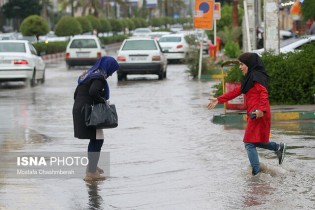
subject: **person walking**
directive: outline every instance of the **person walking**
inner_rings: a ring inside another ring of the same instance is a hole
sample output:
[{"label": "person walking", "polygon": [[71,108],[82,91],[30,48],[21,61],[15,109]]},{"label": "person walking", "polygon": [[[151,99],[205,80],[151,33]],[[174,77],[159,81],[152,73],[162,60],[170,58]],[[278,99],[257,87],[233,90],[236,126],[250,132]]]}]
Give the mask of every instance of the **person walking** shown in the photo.
[{"label": "person walking", "polygon": [[105,103],[105,100],[109,100],[110,94],[109,87],[106,79],[119,69],[119,65],[113,57],[107,56],[102,56],[90,69],[79,76],[78,80],[78,84],[75,91],[74,96],[74,103],[72,112],[73,114],[74,136],[79,139],[89,139],[88,149],[88,158],[89,162],[86,173],[85,181],[93,181],[104,180],[105,176],[100,175],[105,172],[97,166],[99,160],[100,153],[104,140],[104,135],[102,129],[97,129],[93,127],[86,127],[84,117],[84,112],[82,112],[82,109],[85,104],[90,104]]},{"label": "person walking", "polygon": [[238,59],[240,63],[240,69],[243,75],[243,79],[240,86],[229,92],[222,95],[217,98],[209,98],[210,102],[208,105],[208,109],[212,109],[219,103],[223,103],[233,99],[243,93],[246,99],[247,115],[247,124],[243,140],[252,169],[252,174],[256,175],[261,172],[258,154],[256,149],[257,147],[270,150],[275,151],[280,164],[282,164],[285,155],[286,145],[285,143],[279,143],[269,141],[271,121],[271,114],[267,86],[269,77],[266,72],[261,58],[255,53],[246,52],[240,55]]}]

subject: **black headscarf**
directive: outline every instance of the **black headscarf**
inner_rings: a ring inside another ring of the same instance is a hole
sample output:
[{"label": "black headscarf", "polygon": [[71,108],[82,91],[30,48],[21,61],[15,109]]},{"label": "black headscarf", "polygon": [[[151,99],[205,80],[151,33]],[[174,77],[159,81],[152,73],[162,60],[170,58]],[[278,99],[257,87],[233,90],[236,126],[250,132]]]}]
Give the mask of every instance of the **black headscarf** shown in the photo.
[{"label": "black headscarf", "polygon": [[248,67],[248,71],[246,75],[243,78],[241,85],[241,92],[245,94],[246,93],[253,87],[254,83],[254,81],[259,83],[265,87],[267,88],[268,84],[268,76],[265,70],[263,63],[261,59],[256,53],[251,53],[248,52],[241,54],[238,59],[239,61],[243,63]]}]

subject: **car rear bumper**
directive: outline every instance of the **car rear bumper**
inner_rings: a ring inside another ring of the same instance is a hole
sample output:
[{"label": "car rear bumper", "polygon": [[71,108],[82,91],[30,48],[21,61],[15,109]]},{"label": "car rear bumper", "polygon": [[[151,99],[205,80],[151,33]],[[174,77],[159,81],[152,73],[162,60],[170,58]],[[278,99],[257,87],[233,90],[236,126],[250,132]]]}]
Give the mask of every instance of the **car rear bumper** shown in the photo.
[{"label": "car rear bumper", "polygon": [[24,81],[25,79],[30,78],[32,77],[33,69],[0,69],[0,81]]},{"label": "car rear bumper", "polygon": [[74,66],[79,66],[90,65],[94,65],[98,59],[99,58],[70,58],[65,60],[67,65]]},{"label": "car rear bumper", "polygon": [[168,60],[181,59],[185,59],[185,53],[183,52],[166,52],[168,53],[164,53],[164,54]]},{"label": "car rear bumper", "polygon": [[157,74],[162,72],[163,70],[163,65],[160,63],[119,63],[120,69],[119,67],[118,73],[137,74]]}]

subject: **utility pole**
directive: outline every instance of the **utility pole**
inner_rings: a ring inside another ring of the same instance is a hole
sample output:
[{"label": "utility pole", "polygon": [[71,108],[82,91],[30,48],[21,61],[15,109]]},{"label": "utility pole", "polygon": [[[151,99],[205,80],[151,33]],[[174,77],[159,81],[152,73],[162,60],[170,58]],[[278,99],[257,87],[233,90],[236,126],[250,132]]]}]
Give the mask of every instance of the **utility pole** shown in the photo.
[{"label": "utility pole", "polygon": [[265,26],[264,37],[264,49],[267,50],[271,50],[275,52],[275,54],[279,54],[280,43],[279,38],[279,9],[278,4],[279,6],[279,0],[265,0],[264,3],[264,22]]}]

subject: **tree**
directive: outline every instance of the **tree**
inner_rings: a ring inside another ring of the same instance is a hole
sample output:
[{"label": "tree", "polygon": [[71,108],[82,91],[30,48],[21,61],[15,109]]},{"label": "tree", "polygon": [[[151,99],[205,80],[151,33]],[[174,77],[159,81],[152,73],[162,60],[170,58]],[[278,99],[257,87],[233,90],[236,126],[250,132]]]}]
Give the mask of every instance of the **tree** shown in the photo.
[{"label": "tree", "polygon": [[80,24],[74,17],[68,16],[63,16],[58,22],[55,27],[55,34],[58,36],[71,36],[82,33],[82,29]]},{"label": "tree", "polygon": [[23,19],[31,15],[37,14],[35,15],[40,15],[41,9],[41,5],[39,4],[39,0],[9,0],[8,2],[3,5],[2,10],[4,14],[7,18],[18,18]]},{"label": "tree", "polygon": [[22,20],[27,17],[31,15],[40,15],[41,9],[41,5],[39,4],[39,0],[9,0],[8,2],[3,5],[1,9],[5,17],[10,19],[14,19],[14,21],[15,29],[19,28],[19,25]]},{"label": "tree", "polygon": [[107,19],[103,18],[101,18],[99,19],[100,23],[100,27],[101,25],[100,30],[99,32],[105,33],[103,32],[109,32],[111,31],[111,27],[110,23]]},{"label": "tree", "polygon": [[119,32],[123,31],[123,23],[122,25],[121,21],[119,21],[116,19],[111,19],[109,20],[112,27],[112,31],[116,34]]},{"label": "tree", "polygon": [[23,21],[21,24],[20,29],[21,33],[25,36],[31,36],[35,35],[38,41],[38,37],[41,35],[44,35],[48,33],[49,31],[49,29],[47,21],[43,18],[37,15],[32,15],[23,20]]},{"label": "tree", "polygon": [[302,15],[305,21],[306,20],[311,19],[315,19],[315,4],[314,0],[304,0],[304,2],[302,4]]},{"label": "tree", "polygon": [[82,33],[88,32],[92,32],[93,29],[91,24],[87,17],[81,16],[79,17],[75,17],[75,18],[80,24],[82,29]]},{"label": "tree", "polygon": [[90,15],[86,16],[87,18],[90,22],[92,26],[92,30],[97,30],[95,31],[99,32],[101,28],[101,25],[99,19],[94,16]]}]

